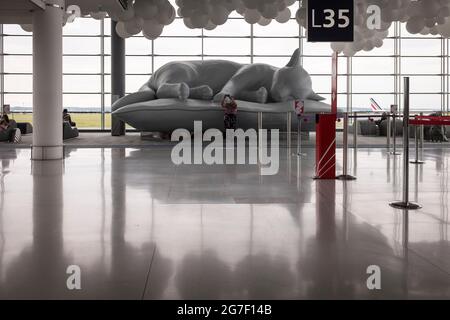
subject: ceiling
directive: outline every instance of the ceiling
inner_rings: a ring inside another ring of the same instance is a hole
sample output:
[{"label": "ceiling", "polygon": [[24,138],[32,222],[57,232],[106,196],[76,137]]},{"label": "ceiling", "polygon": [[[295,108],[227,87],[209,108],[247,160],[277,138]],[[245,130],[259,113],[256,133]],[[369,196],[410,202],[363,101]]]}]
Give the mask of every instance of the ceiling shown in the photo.
[{"label": "ceiling", "polygon": [[[0,0],[0,24],[31,24],[31,10],[42,10],[45,6],[45,0]],[[119,7],[120,6],[117,0],[66,0],[66,7],[72,4],[76,4],[84,11],[94,11],[102,4],[108,3],[110,5]]]}]

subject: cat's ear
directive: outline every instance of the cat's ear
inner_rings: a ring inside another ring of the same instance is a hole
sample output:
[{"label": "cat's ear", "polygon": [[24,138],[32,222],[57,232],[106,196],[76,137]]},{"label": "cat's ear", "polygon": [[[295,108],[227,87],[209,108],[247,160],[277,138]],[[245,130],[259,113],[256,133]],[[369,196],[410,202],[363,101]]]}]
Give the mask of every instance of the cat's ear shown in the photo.
[{"label": "cat's ear", "polygon": [[287,65],[286,67],[296,67],[301,65],[300,60],[300,50],[298,49],[296,49],[292,56],[291,60],[290,61]]}]

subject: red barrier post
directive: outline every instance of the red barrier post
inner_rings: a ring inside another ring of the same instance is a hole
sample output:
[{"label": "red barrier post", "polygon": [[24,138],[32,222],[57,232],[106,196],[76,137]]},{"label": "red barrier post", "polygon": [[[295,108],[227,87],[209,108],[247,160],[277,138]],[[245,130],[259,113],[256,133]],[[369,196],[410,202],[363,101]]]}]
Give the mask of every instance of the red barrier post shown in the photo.
[{"label": "red barrier post", "polygon": [[331,114],[323,114],[317,115],[316,124],[316,179],[336,179],[336,132],[337,110],[337,97],[338,75],[338,53],[334,52],[332,59],[332,81]]}]

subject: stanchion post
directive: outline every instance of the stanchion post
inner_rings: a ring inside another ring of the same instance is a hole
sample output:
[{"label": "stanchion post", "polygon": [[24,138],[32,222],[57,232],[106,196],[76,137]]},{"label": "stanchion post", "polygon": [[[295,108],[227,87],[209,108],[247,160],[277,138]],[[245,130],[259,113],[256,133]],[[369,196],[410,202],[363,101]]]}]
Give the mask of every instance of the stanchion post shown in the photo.
[{"label": "stanchion post", "polygon": [[387,149],[389,153],[391,149],[391,138],[392,132],[391,128],[392,122],[392,115],[390,115],[388,116],[387,129],[387,139],[386,144],[387,142]]},{"label": "stanchion post", "polygon": [[405,76],[404,81],[404,104],[403,127],[403,147],[404,151],[403,160],[403,200],[400,202],[395,202],[389,205],[395,208],[405,210],[416,210],[422,208],[417,204],[413,203],[409,201],[409,125],[410,89],[410,78]]},{"label": "stanchion post", "polygon": [[419,125],[415,127],[415,160],[410,162],[413,164],[418,164],[416,165],[423,164],[424,164],[424,162],[420,160],[420,153],[419,155],[420,147],[420,142],[419,144],[420,136],[420,127]]},{"label": "stanchion post", "polygon": [[344,118],[344,122],[343,143],[343,174],[337,177],[338,180],[345,180],[343,181],[352,180],[356,180],[356,178],[348,174],[348,138],[349,118],[349,114],[345,112]]},{"label": "stanchion post", "polygon": [[[396,116],[396,112],[394,112],[392,113],[393,127],[393,151],[390,153],[393,155],[399,155],[399,153],[397,151],[397,131]],[[392,130],[392,127],[391,128]]]},{"label": "stanchion post", "polygon": [[358,156],[358,136],[359,126],[358,115],[355,111],[354,116],[354,128],[353,145],[354,149],[353,170],[355,177],[356,175],[357,166]]},{"label": "stanchion post", "polygon": [[258,163],[259,165],[262,157],[262,140],[263,116],[262,112],[258,112],[257,117],[258,135]]},{"label": "stanchion post", "polygon": [[358,116],[356,112],[354,113],[353,130],[354,133],[353,138],[353,146],[355,150],[357,149],[358,145],[358,133],[359,127]]},{"label": "stanchion post", "polygon": [[287,146],[289,154],[290,154],[291,147],[291,143],[292,135],[291,137],[292,131],[292,116],[291,112],[287,112],[286,117],[287,122],[286,125],[287,142]]},{"label": "stanchion post", "polygon": [[297,116],[298,122],[298,126],[297,130],[298,134],[297,141],[297,156],[300,157],[306,156],[306,155],[302,153],[302,140],[301,142],[302,136],[302,121],[303,119],[301,115],[299,115]]},{"label": "stanchion post", "polygon": [[[424,125],[420,125],[420,149],[421,153],[423,152],[424,144]],[[420,112],[420,116],[423,116],[424,115],[423,111],[421,114]]]},{"label": "stanchion post", "polygon": [[297,118],[298,122],[297,129],[297,155],[300,156],[301,156],[301,129],[302,131],[301,120],[302,120],[300,115],[298,115]]}]

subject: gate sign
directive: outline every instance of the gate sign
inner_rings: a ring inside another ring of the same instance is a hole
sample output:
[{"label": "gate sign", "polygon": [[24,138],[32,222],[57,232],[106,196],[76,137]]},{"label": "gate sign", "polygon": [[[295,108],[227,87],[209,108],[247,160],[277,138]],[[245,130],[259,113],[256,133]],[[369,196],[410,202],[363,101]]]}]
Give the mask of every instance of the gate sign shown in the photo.
[{"label": "gate sign", "polygon": [[308,42],[353,42],[354,38],[354,0],[308,0]]}]

